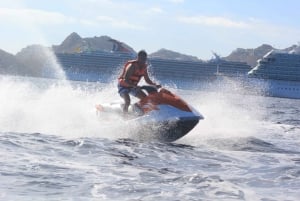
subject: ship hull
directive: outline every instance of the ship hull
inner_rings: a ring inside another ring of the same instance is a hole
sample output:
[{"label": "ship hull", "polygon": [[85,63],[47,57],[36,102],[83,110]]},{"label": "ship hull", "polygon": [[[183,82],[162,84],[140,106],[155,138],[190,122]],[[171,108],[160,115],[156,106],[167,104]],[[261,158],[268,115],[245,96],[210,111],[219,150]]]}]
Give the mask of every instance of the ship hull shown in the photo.
[{"label": "ship hull", "polygon": [[255,88],[263,95],[275,97],[285,98],[300,99],[300,82],[294,81],[277,80],[271,79],[270,79],[269,79],[249,78],[253,81],[251,81],[252,85],[255,85]]}]

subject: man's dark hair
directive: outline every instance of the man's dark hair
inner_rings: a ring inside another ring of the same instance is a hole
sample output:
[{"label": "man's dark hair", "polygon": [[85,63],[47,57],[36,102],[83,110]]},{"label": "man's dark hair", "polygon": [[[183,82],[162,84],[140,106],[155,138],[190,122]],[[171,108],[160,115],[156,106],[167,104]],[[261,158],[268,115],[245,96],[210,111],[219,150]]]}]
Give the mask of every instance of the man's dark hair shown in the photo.
[{"label": "man's dark hair", "polygon": [[140,50],[138,53],[139,58],[141,56],[143,56],[147,57],[147,54],[145,50]]}]

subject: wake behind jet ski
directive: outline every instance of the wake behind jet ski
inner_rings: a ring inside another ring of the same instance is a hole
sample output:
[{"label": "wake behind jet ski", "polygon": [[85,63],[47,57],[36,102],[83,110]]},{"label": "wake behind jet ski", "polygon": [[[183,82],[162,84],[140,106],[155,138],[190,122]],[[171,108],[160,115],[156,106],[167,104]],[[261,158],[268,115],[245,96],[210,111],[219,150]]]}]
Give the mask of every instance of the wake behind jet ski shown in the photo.
[{"label": "wake behind jet ski", "polygon": [[[152,86],[142,86],[141,89],[147,91],[147,96],[129,107],[128,115],[126,120],[128,123],[132,123],[139,126],[137,132],[140,134],[145,133],[145,135],[153,137],[161,141],[172,142],[184,136],[196,126],[200,120],[204,118],[198,111],[188,104],[183,99],[164,88],[159,89],[159,90]],[[122,116],[124,115],[122,107],[122,103],[113,103],[111,104],[100,104],[96,105],[96,111],[99,116],[112,115],[117,115]]]}]

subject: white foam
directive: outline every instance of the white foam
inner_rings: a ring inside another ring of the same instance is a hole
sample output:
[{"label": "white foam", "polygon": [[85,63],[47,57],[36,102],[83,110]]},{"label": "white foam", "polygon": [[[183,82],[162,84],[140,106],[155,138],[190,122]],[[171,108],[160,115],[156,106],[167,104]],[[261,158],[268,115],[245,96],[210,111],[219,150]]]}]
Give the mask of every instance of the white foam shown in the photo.
[{"label": "white foam", "polygon": [[[108,84],[96,83],[92,83],[88,84],[77,82],[75,87],[66,82],[55,80],[42,79],[18,77],[2,77],[0,80],[0,132],[19,132],[53,134],[61,135],[65,137],[80,137],[93,136],[118,138],[123,137],[129,137],[132,132],[127,124],[121,118],[113,121],[102,121],[97,118],[94,108],[95,104],[113,102],[117,100],[122,101],[117,92],[116,82]],[[228,93],[218,92],[210,92],[188,91],[175,89],[171,89],[202,113],[205,117],[182,141],[189,144],[202,144],[204,139],[210,138],[237,137],[255,135],[261,114],[257,108],[258,104],[262,104],[260,98],[255,96],[246,96]],[[135,125],[132,129],[136,129]]]},{"label": "white foam", "polygon": [[241,94],[235,93],[236,89],[232,90],[225,85],[220,88],[216,88],[216,90],[211,92],[205,91],[193,91],[193,95],[188,96],[188,102],[201,112],[205,119],[200,121],[198,125],[186,136],[180,141],[182,142],[194,145],[202,144],[204,142],[208,139],[215,138],[225,138],[240,137],[255,136],[257,135],[261,119],[265,111],[257,109],[263,104],[263,97],[247,95],[242,95],[242,87],[238,90]]},{"label": "white foam", "polygon": [[96,103],[104,101],[111,101],[118,97],[117,91],[109,86],[103,90],[95,91],[91,93],[85,88],[84,89],[71,87],[68,83],[54,81],[46,86],[41,87],[48,80],[44,79],[9,77],[2,77],[0,80],[0,132],[21,132],[34,133],[36,132],[48,134],[57,134],[66,137],[97,136],[104,136],[109,137],[117,134],[120,130],[118,122],[104,123],[100,122],[96,117],[94,107]]}]

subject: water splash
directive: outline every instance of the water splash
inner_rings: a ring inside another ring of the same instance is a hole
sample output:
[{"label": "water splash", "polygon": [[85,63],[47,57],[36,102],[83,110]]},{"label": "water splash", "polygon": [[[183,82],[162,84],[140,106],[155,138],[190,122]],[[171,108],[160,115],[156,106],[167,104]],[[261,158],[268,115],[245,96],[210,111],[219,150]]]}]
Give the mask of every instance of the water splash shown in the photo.
[{"label": "water splash", "polygon": [[256,136],[258,132],[260,122],[264,115],[265,111],[259,109],[264,103],[264,97],[252,95],[245,95],[247,93],[241,82],[232,80],[225,79],[212,84],[210,82],[210,91],[199,91],[191,90],[187,100],[192,105],[193,105],[204,115],[205,119],[199,123],[195,129],[188,135],[181,140],[181,142],[188,143],[194,145],[203,144],[206,140],[216,138],[224,138],[241,137]]},{"label": "water splash", "polygon": [[[26,1],[13,1],[7,4],[9,8],[4,8],[4,12],[3,16],[6,16],[8,21],[13,26],[17,27],[17,30],[10,33],[8,41],[15,40],[13,44],[9,45],[12,47],[17,44],[21,44],[27,43],[27,47],[23,48],[22,51],[17,53],[17,57],[20,62],[25,64],[24,72],[31,76],[37,76],[48,77],[65,80],[66,78],[65,74],[57,60],[52,48],[46,47],[51,45],[50,41],[48,29],[46,33],[44,30],[43,25],[51,26],[47,20],[47,19],[56,17],[51,12],[47,13],[46,11],[42,12],[40,10],[28,8]],[[23,33],[21,37],[20,37],[19,33]],[[33,44],[43,44],[41,45],[31,45]]]},{"label": "water splash", "polygon": [[51,77],[62,80],[66,80],[66,76],[64,71],[63,70],[61,66],[57,61],[57,59],[52,49],[47,48],[43,48],[43,54],[45,59],[44,68],[44,69],[48,69],[45,73],[45,77]]},{"label": "water splash", "polygon": [[[108,103],[122,100],[118,95],[115,81],[109,84],[76,82],[67,83],[54,79],[25,78],[19,77],[1,77],[0,82],[0,123],[2,132],[18,132],[56,134],[66,137],[80,137],[93,136],[113,138],[121,138],[132,137],[131,134],[139,125],[127,125],[122,118],[113,121],[101,121],[96,117],[94,107],[98,103]],[[196,145],[202,144],[208,139],[230,137],[244,137],[257,135],[257,129],[263,112],[256,108],[263,103],[258,96],[246,96],[228,93],[223,93],[222,91],[208,92],[192,90],[188,90],[170,89],[180,96],[197,109],[204,115],[205,119],[200,121],[198,125],[185,137],[180,141],[187,144]],[[137,100],[133,98],[133,102]]]},{"label": "water splash", "polygon": [[[99,136],[108,137],[116,135],[121,132],[115,132],[121,129],[116,126],[110,128],[108,124],[101,124],[96,117],[94,109],[94,105],[101,100],[107,99],[111,99],[113,92],[107,92],[107,88],[102,91],[103,87],[101,84],[95,84],[98,89],[88,90],[89,86],[85,86],[84,83],[72,86],[58,80],[53,80],[33,78],[13,77],[4,76],[0,80],[0,108],[1,112],[0,117],[1,132],[18,132],[54,134],[62,135],[65,137]],[[117,123],[113,122],[114,126]]]}]

